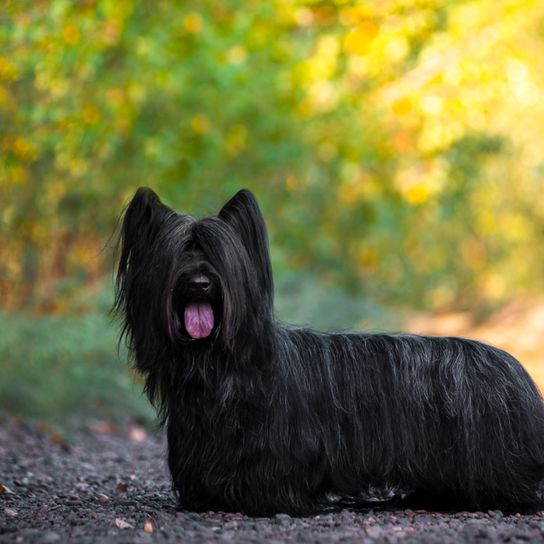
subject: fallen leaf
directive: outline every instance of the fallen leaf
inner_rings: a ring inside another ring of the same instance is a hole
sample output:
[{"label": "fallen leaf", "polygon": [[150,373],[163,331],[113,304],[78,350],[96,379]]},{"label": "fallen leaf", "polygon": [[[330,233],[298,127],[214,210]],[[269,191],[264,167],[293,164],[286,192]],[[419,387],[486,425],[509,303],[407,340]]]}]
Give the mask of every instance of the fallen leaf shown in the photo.
[{"label": "fallen leaf", "polygon": [[153,532],[153,526],[151,522],[149,521],[147,521],[144,526],[144,531],[149,533]]},{"label": "fallen leaf", "polygon": [[98,494],[96,501],[100,504],[103,505],[108,503],[109,502],[109,498],[107,495],[103,494]]},{"label": "fallen leaf", "polygon": [[128,489],[128,484],[120,482],[121,483],[118,483],[116,487],[116,491],[120,493],[126,493]]},{"label": "fallen leaf", "polygon": [[14,493],[11,489],[6,486],[2,484],[0,484],[0,494],[14,494]]},{"label": "fallen leaf", "polygon": [[50,432],[50,436],[53,442],[59,444],[63,445],[67,442],[66,441],[63,435],[57,431],[53,430]]},{"label": "fallen leaf", "polygon": [[115,426],[112,422],[100,420],[96,420],[88,423],[87,426],[89,430],[93,433],[98,434],[109,434],[115,432]]},{"label": "fallen leaf", "polygon": [[120,518],[116,518],[115,521],[116,526],[120,529],[134,528],[133,527],[133,525],[132,525],[126,521]]},{"label": "fallen leaf", "polygon": [[41,433],[48,434],[52,431],[51,427],[47,422],[41,421],[39,422],[38,422],[36,426],[37,428]]},{"label": "fallen leaf", "polygon": [[147,436],[147,434],[144,429],[135,426],[130,429],[129,434],[129,439],[132,441],[138,442],[142,442],[146,440]]}]

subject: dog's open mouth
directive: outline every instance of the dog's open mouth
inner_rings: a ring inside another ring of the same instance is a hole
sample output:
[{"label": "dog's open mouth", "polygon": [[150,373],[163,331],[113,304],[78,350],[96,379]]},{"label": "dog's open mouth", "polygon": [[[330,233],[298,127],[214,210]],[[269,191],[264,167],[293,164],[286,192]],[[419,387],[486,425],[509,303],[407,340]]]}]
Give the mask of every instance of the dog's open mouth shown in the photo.
[{"label": "dog's open mouth", "polygon": [[214,313],[211,304],[208,302],[195,302],[187,305],[184,310],[184,320],[185,328],[190,337],[194,339],[199,339],[208,337],[212,332],[214,325]]}]

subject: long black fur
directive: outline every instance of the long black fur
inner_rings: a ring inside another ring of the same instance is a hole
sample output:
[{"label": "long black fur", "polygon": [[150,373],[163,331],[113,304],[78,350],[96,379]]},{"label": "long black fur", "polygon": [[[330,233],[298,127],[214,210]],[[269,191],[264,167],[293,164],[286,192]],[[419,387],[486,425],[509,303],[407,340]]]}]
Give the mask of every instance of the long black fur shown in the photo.
[{"label": "long black fur", "polygon": [[[116,309],[125,318],[123,331],[139,371],[145,376],[145,391],[158,410],[167,431],[169,469],[180,506],[187,509],[241,511],[255,516],[283,512],[305,514],[332,503],[335,497],[354,499],[385,489],[396,489],[460,508],[508,508],[540,503],[544,468],[544,403],[533,381],[515,358],[499,349],[473,340],[397,334],[323,333],[278,322],[273,313],[273,285],[266,228],[254,196],[248,190],[239,191],[216,216],[199,220],[167,208],[150,189],[139,189],[125,212],[120,241]],[[195,340],[186,334],[182,311],[194,298],[188,285],[196,273],[211,278],[211,289],[202,297],[212,304],[216,323],[210,337]]]}]

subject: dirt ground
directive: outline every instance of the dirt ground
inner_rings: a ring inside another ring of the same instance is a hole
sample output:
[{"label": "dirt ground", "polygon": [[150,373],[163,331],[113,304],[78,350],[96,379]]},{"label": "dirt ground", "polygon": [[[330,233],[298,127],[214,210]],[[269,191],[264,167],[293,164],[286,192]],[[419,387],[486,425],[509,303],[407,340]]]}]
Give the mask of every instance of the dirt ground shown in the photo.
[{"label": "dirt ground", "polygon": [[294,518],[282,513],[270,518],[252,518],[236,513],[209,512],[200,514],[176,511],[164,460],[165,446],[161,434],[149,434],[134,426],[115,430],[108,424],[97,422],[87,431],[73,435],[68,442],[50,430],[10,420],[0,421],[0,542],[73,543],[235,542],[306,543],[338,542],[347,543],[387,543],[532,542],[544,542],[544,513],[506,515],[499,511],[446,513],[391,509],[341,510],[303,518]]}]

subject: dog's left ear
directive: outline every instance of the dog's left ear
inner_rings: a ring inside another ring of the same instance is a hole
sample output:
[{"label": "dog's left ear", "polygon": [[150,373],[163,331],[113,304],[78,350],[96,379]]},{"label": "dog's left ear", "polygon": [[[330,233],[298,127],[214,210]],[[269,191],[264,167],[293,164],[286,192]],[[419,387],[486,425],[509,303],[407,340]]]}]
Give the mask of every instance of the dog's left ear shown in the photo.
[{"label": "dog's left ear", "polygon": [[248,189],[243,189],[238,192],[226,203],[218,214],[219,218],[236,230],[259,271],[260,285],[263,295],[269,297],[270,304],[272,304],[273,292],[273,285],[272,270],[270,260],[268,238],[266,226],[255,196]]}]

